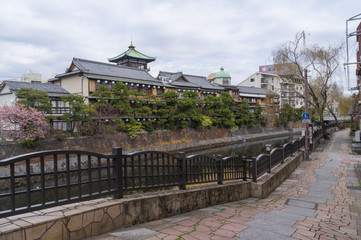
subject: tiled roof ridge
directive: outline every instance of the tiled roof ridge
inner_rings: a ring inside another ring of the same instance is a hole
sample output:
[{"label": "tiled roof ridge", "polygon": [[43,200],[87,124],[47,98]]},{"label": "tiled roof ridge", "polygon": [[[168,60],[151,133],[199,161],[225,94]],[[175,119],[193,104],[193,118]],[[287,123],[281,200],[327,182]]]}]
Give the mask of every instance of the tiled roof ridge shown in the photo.
[{"label": "tiled roof ridge", "polygon": [[132,70],[143,71],[149,74],[150,75],[146,69],[142,69],[126,66],[113,64],[111,63],[100,62],[98,61],[85,59],[79,58],[73,58],[78,61],[81,66],[82,66],[79,61],[89,62],[90,63],[94,63],[110,66],[114,67],[130,69]]}]

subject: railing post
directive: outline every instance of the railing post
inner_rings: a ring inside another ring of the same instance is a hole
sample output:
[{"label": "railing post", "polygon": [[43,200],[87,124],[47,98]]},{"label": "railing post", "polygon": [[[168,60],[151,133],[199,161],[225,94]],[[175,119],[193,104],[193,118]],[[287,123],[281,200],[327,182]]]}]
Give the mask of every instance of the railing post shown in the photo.
[{"label": "railing post", "polygon": [[271,173],[272,164],[271,159],[272,161],[271,156],[271,152],[270,154],[271,150],[271,144],[267,144],[265,145],[266,147],[266,151],[269,157],[269,168],[268,173]]},{"label": "railing post", "polygon": [[285,159],[285,155],[284,146],[282,146],[282,159],[281,164],[283,164]]},{"label": "railing post", "polygon": [[183,152],[179,152],[178,155],[178,166],[179,184],[179,189],[182,190],[186,190],[186,162],[185,153]]},{"label": "railing post", "polygon": [[224,172],[223,166],[222,155],[217,155],[216,159],[217,167],[218,183],[219,184],[223,184],[223,170]]},{"label": "railing post", "polygon": [[113,164],[115,168],[114,175],[115,173],[115,186],[116,192],[113,197],[116,199],[119,199],[123,197],[123,174],[122,167],[123,169],[122,158],[122,149],[121,147],[117,147],[112,149],[112,154],[116,156],[113,159]]},{"label": "railing post", "polygon": [[241,160],[242,158],[243,173],[243,180],[246,181],[247,181],[247,163],[246,156],[242,156]]},{"label": "railing post", "polygon": [[257,182],[257,162],[256,157],[253,157],[252,160],[252,178],[253,182]]}]

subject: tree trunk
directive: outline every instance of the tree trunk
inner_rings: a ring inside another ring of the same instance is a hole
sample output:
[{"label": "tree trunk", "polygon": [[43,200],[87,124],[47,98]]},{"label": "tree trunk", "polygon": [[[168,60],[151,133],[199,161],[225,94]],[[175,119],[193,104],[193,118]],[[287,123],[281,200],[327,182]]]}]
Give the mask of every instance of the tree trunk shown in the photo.
[{"label": "tree trunk", "polygon": [[323,116],[324,115],[320,116],[321,125],[321,129],[322,133],[324,139],[329,139],[329,138],[326,128]]},{"label": "tree trunk", "polygon": [[339,124],[338,121],[336,114],[331,110],[333,109],[328,108],[329,112],[331,113],[335,120],[337,125]]}]

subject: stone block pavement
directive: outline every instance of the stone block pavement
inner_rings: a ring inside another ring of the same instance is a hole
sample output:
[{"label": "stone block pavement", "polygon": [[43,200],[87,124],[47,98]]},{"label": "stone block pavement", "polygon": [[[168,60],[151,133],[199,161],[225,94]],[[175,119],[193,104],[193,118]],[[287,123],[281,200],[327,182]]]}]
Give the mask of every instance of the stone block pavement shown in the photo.
[{"label": "stone block pavement", "polygon": [[361,239],[361,189],[354,167],[361,159],[361,155],[356,155],[351,152],[351,140],[347,129],[333,134],[329,140],[319,146],[310,156],[311,161],[305,161],[276,189],[266,199],[259,199],[251,198],[198,210],[187,213],[126,228],[121,229],[99,236],[88,238],[94,240],[137,240],[141,239],[154,240],[162,239],[167,240],[178,239],[195,240],[262,239]]}]

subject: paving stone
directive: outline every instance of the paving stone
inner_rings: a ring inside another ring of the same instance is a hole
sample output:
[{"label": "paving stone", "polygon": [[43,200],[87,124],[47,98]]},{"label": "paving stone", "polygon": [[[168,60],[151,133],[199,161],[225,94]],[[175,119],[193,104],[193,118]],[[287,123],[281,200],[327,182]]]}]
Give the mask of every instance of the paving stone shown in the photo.
[{"label": "paving stone", "polygon": [[291,184],[299,182],[297,181],[299,180],[292,179],[288,179],[284,181],[283,184]]},{"label": "paving stone", "polygon": [[327,189],[331,189],[331,185],[333,184],[323,183],[310,183],[310,185],[308,186],[313,187],[317,187]]},{"label": "paving stone", "polygon": [[334,198],[334,194],[330,193],[320,192],[321,191],[311,190],[313,191],[308,191],[310,192],[306,195],[311,196],[320,197],[324,197],[328,199],[332,199]]},{"label": "paving stone", "polygon": [[251,226],[256,226],[253,224],[258,223],[260,223],[260,226],[266,226],[274,224],[278,224],[282,225],[286,227],[290,227],[294,225],[297,221],[298,220],[282,217],[284,218],[267,213],[262,213],[254,216],[254,220],[253,220],[245,224]]},{"label": "paving stone", "polygon": [[332,191],[334,191],[330,188],[325,188],[321,186],[311,186],[307,189],[309,189],[309,191],[314,191],[323,193],[327,193],[332,194]]},{"label": "paving stone", "polygon": [[127,231],[115,232],[110,233],[111,236],[117,237],[123,240],[132,240],[139,239],[139,240],[151,237],[160,233],[146,228],[139,228],[137,229]]},{"label": "paving stone", "polygon": [[292,173],[298,175],[303,173],[306,171],[302,169],[297,169]]},{"label": "paving stone", "polygon": [[346,181],[357,184],[359,184],[359,182],[358,178],[352,177],[346,177]]},{"label": "paving stone", "polygon": [[310,209],[316,209],[316,204],[313,202],[304,201],[300,200],[289,199],[287,202],[288,205],[299,207]]},{"label": "paving stone", "polygon": [[252,227],[250,227],[236,235],[240,238],[238,239],[268,239],[272,240],[273,239],[277,240],[288,239],[295,239],[290,237],[296,230],[295,228],[289,227],[279,224],[273,223],[268,221],[260,220],[255,220],[248,223],[246,224]]},{"label": "paving stone", "polygon": [[190,217],[184,216],[175,216],[170,218],[166,218],[163,220],[174,223],[180,222],[184,220],[190,219]]},{"label": "paving stone", "polygon": [[303,195],[298,198],[298,199],[302,201],[305,201],[315,203],[325,203],[330,199],[326,198],[328,197],[318,196]]},{"label": "paving stone", "polygon": [[316,215],[315,210],[301,207],[288,205],[285,205],[285,206],[281,211],[287,212],[295,214],[302,216],[315,217]]},{"label": "paving stone", "polygon": [[267,213],[273,217],[277,217],[290,219],[299,221],[303,221],[306,217],[307,216],[295,214],[280,210],[273,210]]}]

